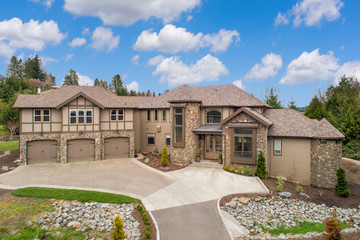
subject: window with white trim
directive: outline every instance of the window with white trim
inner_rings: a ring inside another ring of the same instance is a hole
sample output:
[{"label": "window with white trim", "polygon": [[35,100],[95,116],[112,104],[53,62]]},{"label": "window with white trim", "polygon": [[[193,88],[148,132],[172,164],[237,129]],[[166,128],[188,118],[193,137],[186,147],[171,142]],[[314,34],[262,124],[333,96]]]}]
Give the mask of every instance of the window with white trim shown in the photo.
[{"label": "window with white trim", "polygon": [[50,110],[48,109],[35,109],[34,112],[34,122],[49,122],[50,120]]},{"label": "window with white trim", "polygon": [[282,146],[282,144],[281,139],[274,139],[274,155],[276,155],[280,156],[282,152],[281,148]]},{"label": "window with white trim", "polygon": [[70,112],[70,124],[76,124],[77,122],[77,110],[75,109],[71,109]]},{"label": "window with white trim", "polygon": [[154,145],[155,143],[155,134],[153,133],[148,133],[147,136],[147,145]]},{"label": "window with white trim", "polygon": [[70,124],[92,124],[93,120],[93,110],[91,109],[70,109]]},{"label": "window with white trim", "polygon": [[170,133],[166,133],[165,136],[165,138],[166,146],[170,146],[171,142]]},{"label": "window with white trim", "polygon": [[124,119],[124,110],[122,109],[114,109],[110,110],[110,115],[111,115],[110,117],[111,121],[123,121]]},{"label": "window with white trim", "polygon": [[87,109],[86,112],[86,122],[87,124],[91,124],[92,123],[93,113],[92,109]]}]

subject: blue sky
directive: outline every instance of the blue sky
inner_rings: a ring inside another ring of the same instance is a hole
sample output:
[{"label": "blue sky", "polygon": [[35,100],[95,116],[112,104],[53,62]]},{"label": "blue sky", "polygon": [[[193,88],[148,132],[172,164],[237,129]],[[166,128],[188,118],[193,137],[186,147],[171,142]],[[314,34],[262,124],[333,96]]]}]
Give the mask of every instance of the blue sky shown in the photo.
[{"label": "blue sky", "polygon": [[317,90],[325,88],[330,83],[336,83],[341,75],[354,75],[360,80],[360,34],[359,30],[360,16],[360,2],[352,0],[251,0],[244,1],[186,0],[181,1],[165,0],[150,1],[142,0],[123,1],[119,0],[16,0],[18,1],[0,1],[0,73],[5,75],[8,60],[12,55],[27,58],[37,53],[44,61],[46,70],[54,75],[59,86],[68,71],[72,68],[78,72],[82,84],[91,84],[96,77],[109,81],[116,74],[120,74],[130,89],[143,91],[152,90],[158,93],[185,83],[192,85],[227,84],[233,83],[260,98],[266,86],[279,88],[281,101],[285,106],[293,98],[299,106],[307,105]]}]

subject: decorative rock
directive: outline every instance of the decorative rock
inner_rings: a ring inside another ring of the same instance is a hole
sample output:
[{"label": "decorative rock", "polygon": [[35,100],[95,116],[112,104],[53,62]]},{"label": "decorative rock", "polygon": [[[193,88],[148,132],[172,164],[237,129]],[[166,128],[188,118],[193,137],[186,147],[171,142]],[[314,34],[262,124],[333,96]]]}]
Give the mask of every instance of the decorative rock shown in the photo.
[{"label": "decorative rock", "polygon": [[240,197],[239,200],[240,203],[244,204],[248,204],[248,203],[250,200],[250,198],[242,197]]},{"label": "decorative rock", "polygon": [[3,166],[2,165],[1,170],[5,171],[9,171],[9,167],[5,166]]},{"label": "decorative rock", "polygon": [[44,225],[40,228],[43,230],[48,230],[48,227],[45,225]]},{"label": "decorative rock", "polygon": [[229,207],[234,208],[236,208],[237,203],[235,201],[231,201],[229,204]]},{"label": "decorative rock", "polygon": [[144,161],[145,163],[149,163],[150,161],[149,157],[148,159],[147,157]]},{"label": "decorative rock", "polygon": [[29,221],[26,222],[27,227],[28,226],[32,226],[33,224],[33,222],[29,220]]},{"label": "decorative rock", "polygon": [[164,171],[166,171],[170,170],[170,167],[167,167],[163,168]]},{"label": "decorative rock", "polygon": [[280,197],[284,199],[287,199],[291,197],[291,193],[289,192],[279,192],[278,196],[279,194],[279,198]]},{"label": "decorative rock", "polygon": [[40,225],[40,224],[44,223],[44,219],[40,217],[38,220],[38,224]]},{"label": "decorative rock", "polygon": [[73,225],[73,227],[77,229],[81,227],[81,226],[80,222],[74,222]]},{"label": "decorative rock", "polygon": [[302,192],[298,194],[301,195],[299,196],[309,199],[310,197],[308,195]]}]

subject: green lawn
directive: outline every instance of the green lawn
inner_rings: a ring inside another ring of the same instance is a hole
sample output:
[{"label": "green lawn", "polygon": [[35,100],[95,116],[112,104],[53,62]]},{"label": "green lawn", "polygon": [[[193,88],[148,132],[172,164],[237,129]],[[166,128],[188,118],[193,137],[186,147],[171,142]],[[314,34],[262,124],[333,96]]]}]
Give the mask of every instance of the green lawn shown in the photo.
[{"label": "green lawn", "polygon": [[6,126],[0,125],[0,135],[10,135],[10,132],[4,127]]},{"label": "green lawn", "polygon": [[114,194],[101,192],[80,190],[66,189],[43,188],[41,187],[30,187],[18,189],[13,191],[12,194],[19,197],[28,197],[49,198],[69,200],[77,200],[81,202],[88,202],[95,201],[93,202],[112,203],[118,204],[129,203],[140,203],[141,200],[130,197],[118,194]]},{"label": "green lawn", "polygon": [[19,140],[14,140],[16,141],[10,141],[0,142],[0,151],[17,150],[19,149]]}]

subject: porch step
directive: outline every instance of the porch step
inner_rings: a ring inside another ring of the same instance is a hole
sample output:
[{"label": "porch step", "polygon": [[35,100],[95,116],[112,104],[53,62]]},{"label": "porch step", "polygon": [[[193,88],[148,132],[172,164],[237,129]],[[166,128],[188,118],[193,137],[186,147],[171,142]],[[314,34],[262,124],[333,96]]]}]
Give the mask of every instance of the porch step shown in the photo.
[{"label": "porch step", "polygon": [[202,160],[199,162],[193,162],[190,166],[196,167],[200,167],[217,168],[221,168],[219,169],[223,168],[223,164],[219,164],[218,162],[212,162],[208,160]]}]

